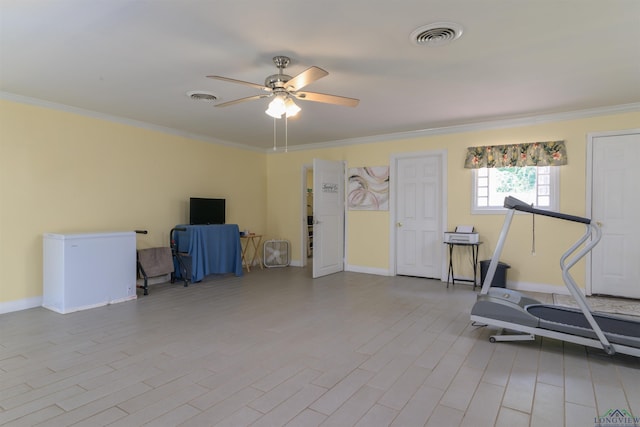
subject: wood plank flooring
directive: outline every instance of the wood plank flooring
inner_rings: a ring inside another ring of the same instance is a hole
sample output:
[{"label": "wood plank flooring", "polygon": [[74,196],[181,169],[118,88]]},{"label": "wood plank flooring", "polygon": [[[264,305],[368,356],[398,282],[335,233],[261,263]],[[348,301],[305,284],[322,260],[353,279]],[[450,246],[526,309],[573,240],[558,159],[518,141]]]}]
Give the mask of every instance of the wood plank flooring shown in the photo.
[{"label": "wood plank flooring", "polygon": [[149,295],[129,302],[63,315],[39,308],[0,315],[0,425],[13,426],[387,426],[511,426],[594,426],[597,417],[615,408],[640,416],[640,361],[626,356],[609,357],[597,350],[547,339],[517,343],[488,343],[489,330],[472,326],[468,317],[476,295],[467,284],[448,288],[438,281],[407,277],[386,277],[347,272],[312,280],[307,269],[293,267],[252,271],[241,277],[213,277],[184,289],[180,284],[153,285]]}]

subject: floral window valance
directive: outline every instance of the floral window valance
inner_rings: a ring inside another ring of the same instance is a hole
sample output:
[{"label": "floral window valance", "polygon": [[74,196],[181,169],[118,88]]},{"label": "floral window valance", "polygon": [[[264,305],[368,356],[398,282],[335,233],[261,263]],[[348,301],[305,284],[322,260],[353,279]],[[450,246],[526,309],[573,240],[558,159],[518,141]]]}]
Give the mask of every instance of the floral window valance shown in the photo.
[{"label": "floral window valance", "polygon": [[564,141],[550,141],[546,142],[538,142],[507,145],[468,147],[464,167],[473,169],[478,168],[518,167],[533,166],[558,166],[567,164],[567,158],[566,149]]}]

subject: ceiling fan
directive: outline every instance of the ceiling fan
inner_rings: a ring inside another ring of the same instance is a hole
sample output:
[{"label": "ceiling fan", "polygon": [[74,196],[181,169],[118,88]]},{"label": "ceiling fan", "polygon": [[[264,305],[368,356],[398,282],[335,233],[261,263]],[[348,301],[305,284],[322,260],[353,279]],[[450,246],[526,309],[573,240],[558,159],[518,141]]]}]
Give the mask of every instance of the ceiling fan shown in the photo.
[{"label": "ceiling fan", "polygon": [[266,98],[274,98],[265,112],[275,118],[281,118],[284,113],[288,117],[295,115],[301,109],[294,103],[292,98],[344,106],[355,107],[360,103],[358,99],[301,90],[311,83],[329,74],[328,72],[314,65],[293,77],[283,73],[290,62],[290,58],[283,56],[274,56],[273,61],[278,69],[278,73],[268,76],[263,85],[215,75],[207,76],[209,78],[240,84],[262,90],[267,93],[238,99],[218,104],[215,107],[225,107],[248,101]]}]

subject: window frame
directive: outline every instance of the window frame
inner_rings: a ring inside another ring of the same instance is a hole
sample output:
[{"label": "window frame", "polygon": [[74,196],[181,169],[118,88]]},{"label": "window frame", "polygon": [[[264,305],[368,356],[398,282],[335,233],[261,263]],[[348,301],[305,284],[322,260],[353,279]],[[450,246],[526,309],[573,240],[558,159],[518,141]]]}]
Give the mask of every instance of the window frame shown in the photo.
[{"label": "window frame", "polygon": [[[472,189],[471,212],[473,214],[504,214],[507,209],[502,206],[477,206],[478,196],[478,174],[479,170],[484,168],[479,168],[477,169],[472,169]],[[548,166],[550,170],[549,176],[550,178],[549,188],[550,206],[546,207],[539,207],[536,208],[553,211],[559,211],[559,201],[560,197],[559,193],[560,183],[559,185],[560,175],[559,166]],[[537,169],[540,166],[534,166],[536,169],[536,187],[537,185],[538,173]]]}]

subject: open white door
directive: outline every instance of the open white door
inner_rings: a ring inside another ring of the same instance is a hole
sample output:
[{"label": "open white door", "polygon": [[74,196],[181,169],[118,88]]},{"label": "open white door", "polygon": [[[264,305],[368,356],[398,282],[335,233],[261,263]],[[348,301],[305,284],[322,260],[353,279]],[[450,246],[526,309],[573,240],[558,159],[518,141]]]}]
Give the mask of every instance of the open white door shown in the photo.
[{"label": "open white door", "polygon": [[313,159],[313,221],[314,225],[313,232],[313,279],[344,270],[344,199],[345,177],[343,162]]}]

